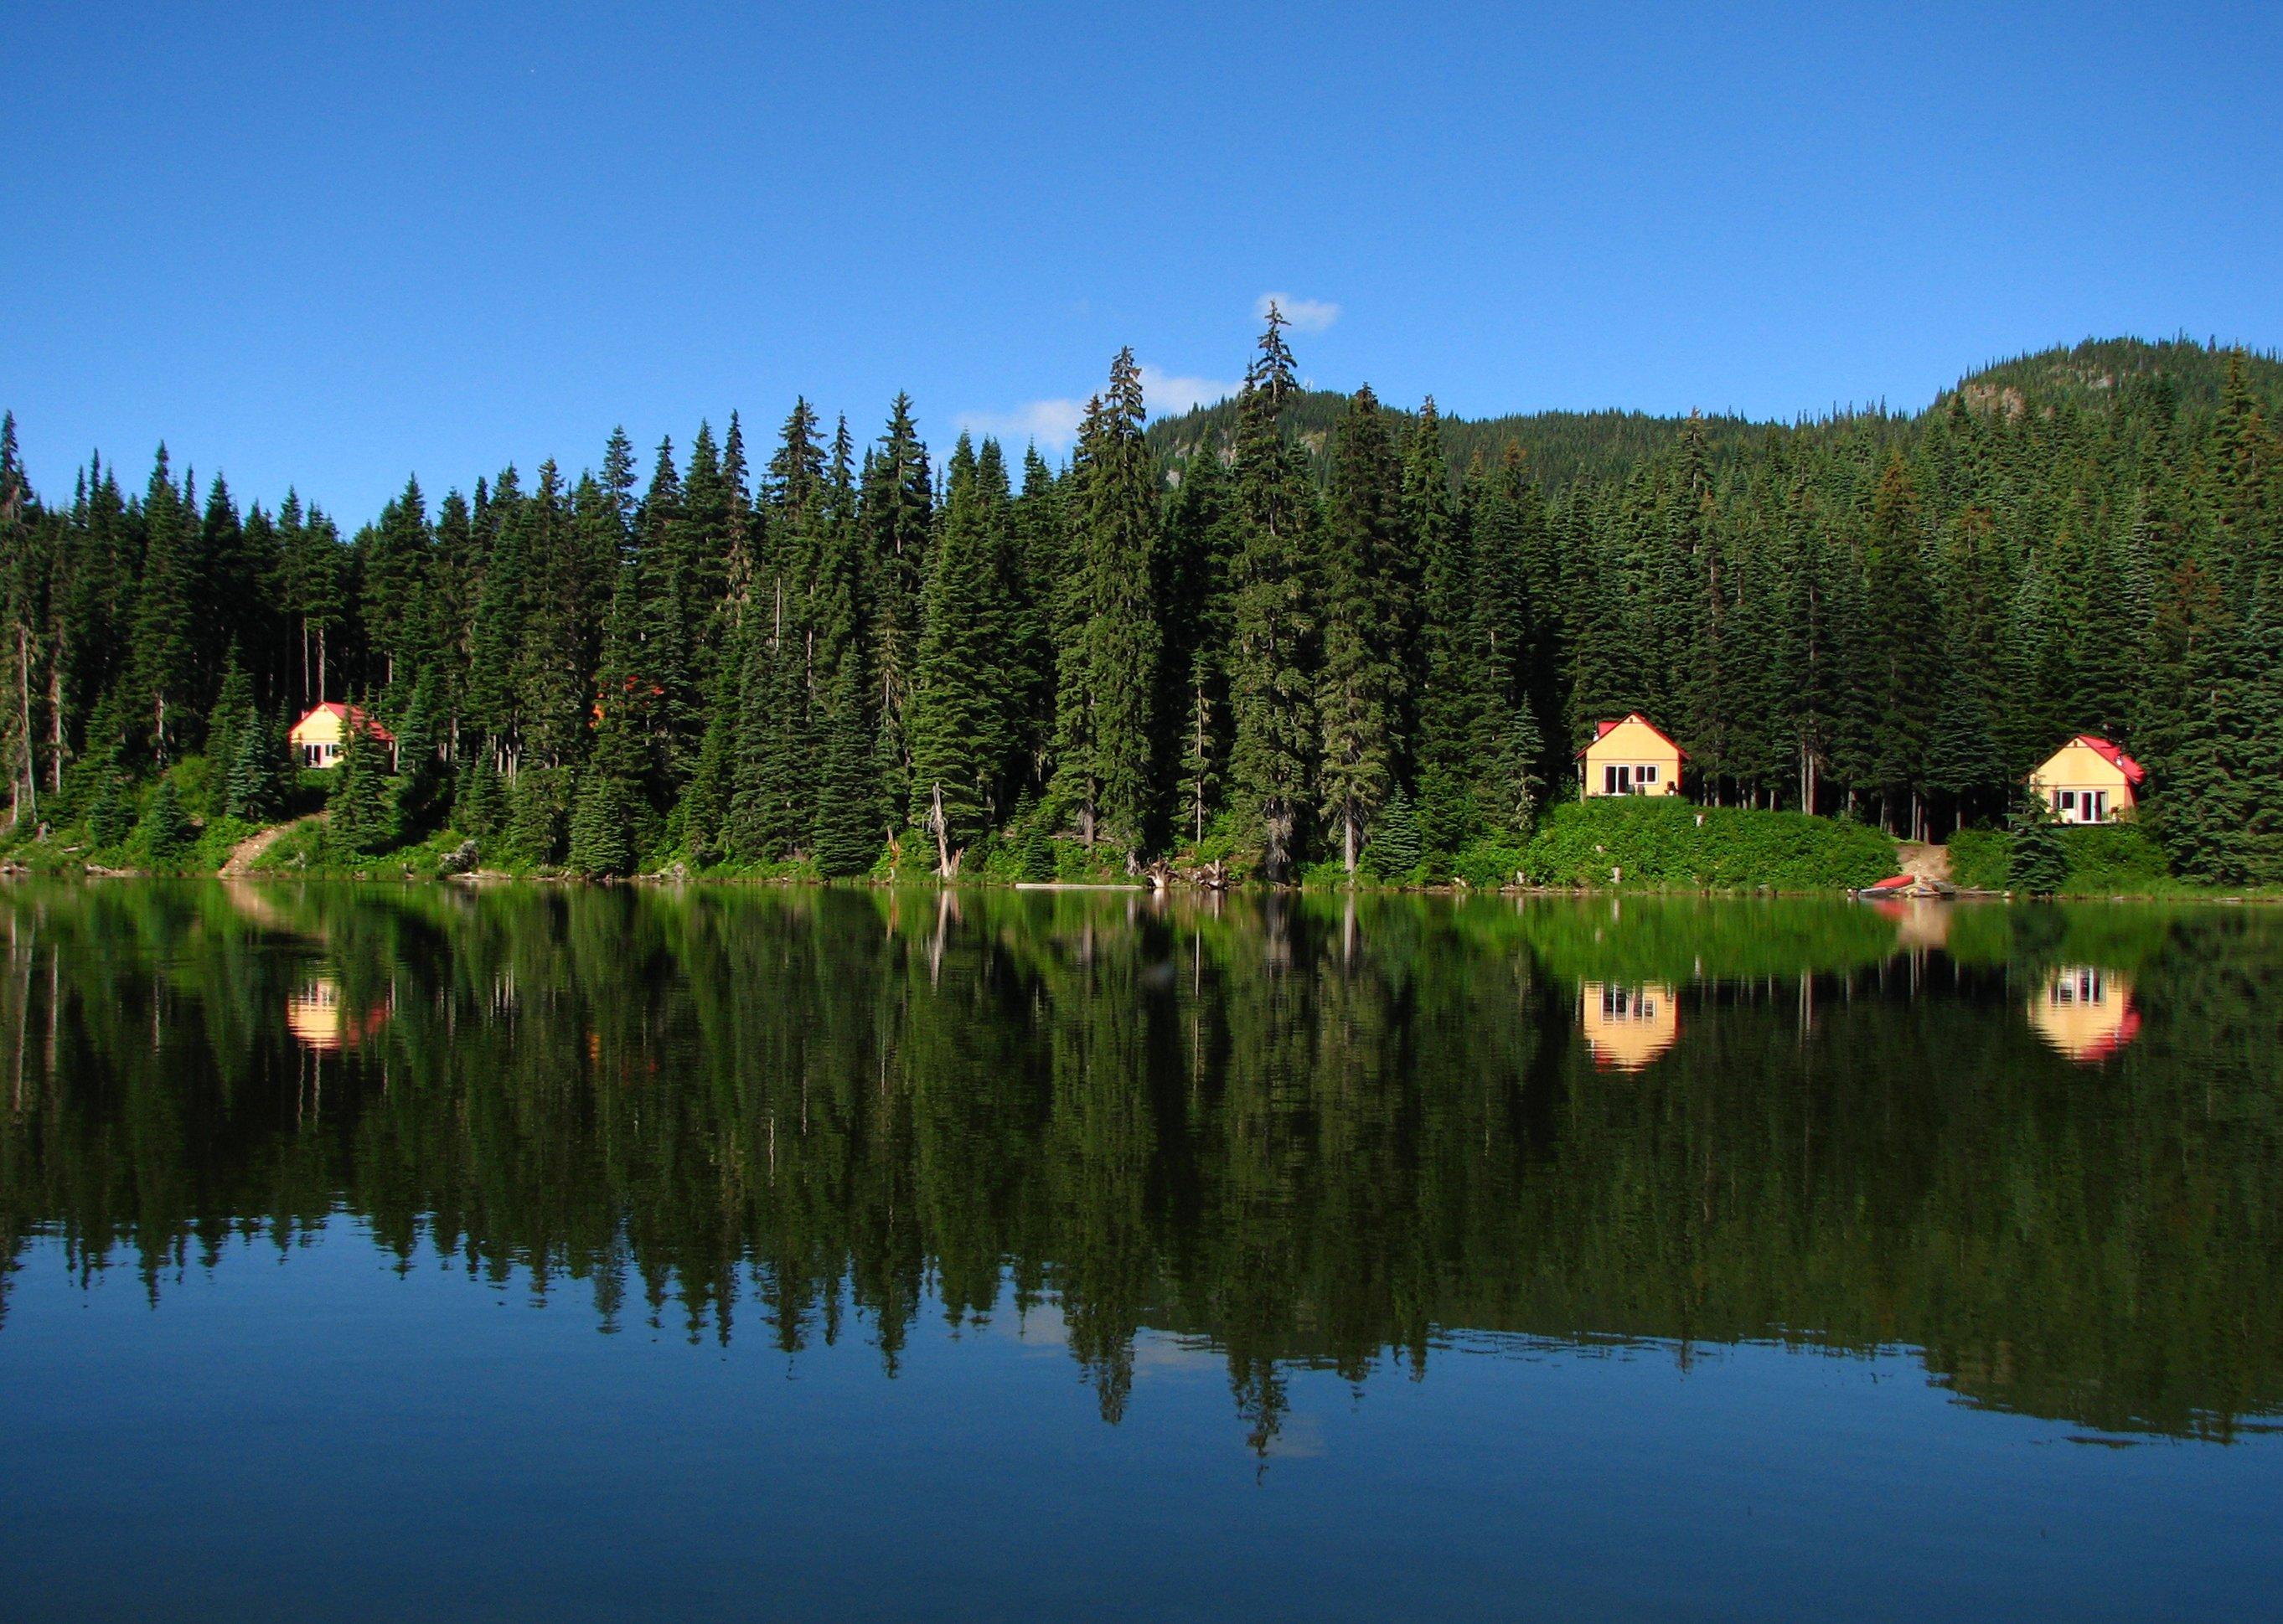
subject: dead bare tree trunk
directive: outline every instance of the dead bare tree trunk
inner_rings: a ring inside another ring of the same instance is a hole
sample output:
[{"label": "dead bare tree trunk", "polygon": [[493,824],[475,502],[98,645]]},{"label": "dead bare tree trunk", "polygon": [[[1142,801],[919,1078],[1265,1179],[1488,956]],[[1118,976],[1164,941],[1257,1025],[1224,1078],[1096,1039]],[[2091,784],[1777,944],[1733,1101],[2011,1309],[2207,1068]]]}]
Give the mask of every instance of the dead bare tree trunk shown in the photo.
[{"label": "dead bare tree trunk", "polygon": [[953,868],[939,780],[932,784],[931,811],[929,819],[936,841],[939,857],[939,877],[946,879],[952,877]]}]

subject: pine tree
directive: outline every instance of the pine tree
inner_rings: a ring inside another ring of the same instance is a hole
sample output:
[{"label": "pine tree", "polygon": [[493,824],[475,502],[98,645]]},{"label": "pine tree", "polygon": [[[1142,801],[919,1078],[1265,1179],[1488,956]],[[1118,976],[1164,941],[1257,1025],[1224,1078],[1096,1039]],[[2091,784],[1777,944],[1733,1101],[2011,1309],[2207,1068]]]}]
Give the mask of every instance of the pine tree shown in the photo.
[{"label": "pine tree", "polygon": [[[1423,404],[1404,472],[1403,516],[1411,547],[1422,564],[1422,605],[1414,681],[1419,825],[1428,850],[1445,858],[1464,843],[1479,816],[1472,791],[1484,711],[1503,697],[1495,668],[1513,656],[1500,641],[1513,635],[1491,589],[1507,583],[1477,563],[1453,507],[1439,417],[1431,397]],[[1504,513],[1484,517],[1483,532],[1498,540],[1505,540]]]},{"label": "pine tree", "polygon": [[371,855],[386,850],[395,841],[395,821],[388,779],[386,750],[372,735],[371,727],[357,706],[352,703],[345,729],[347,736],[328,798],[327,845],[352,856]]},{"label": "pine tree", "polygon": [[1378,877],[1396,881],[1410,880],[1424,860],[1422,831],[1410,799],[1399,782],[1391,790],[1364,853],[1367,866]]},{"label": "pine tree", "polygon": [[237,759],[241,733],[259,730],[259,719],[254,706],[253,683],[240,664],[238,644],[234,641],[229,646],[220,692],[206,722],[206,745],[208,756],[218,772],[227,773]]},{"label": "pine tree", "polygon": [[97,791],[89,813],[90,829],[97,849],[115,848],[129,836],[134,828],[134,810],[128,792],[126,773],[114,760],[98,765]]},{"label": "pine tree", "polygon": [[258,715],[249,711],[232,736],[224,783],[224,804],[227,815],[251,822],[262,822],[277,814],[283,804],[278,794],[279,773],[272,758],[270,729]]},{"label": "pine tree", "polygon": [[503,779],[487,752],[471,757],[463,769],[461,781],[455,794],[456,823],[469,835],[483,841],[498,835],[503,831],[506,817],[505,793]]},{"label": "pine tree", "polygon": [[2049,896],[2061,891],[2068,878],[2068,857],[2058,829],[2043,801],[2032,795],[2016,812],[2012,821],[2013,843],[2008,863],[2007,883],[2010,890],[2031,896]]},{"label": "pine tree", "polygon": [[400,834],[417,836],[437,822],[443,791],[448,789],[439,752],[440,725],[437,680],[430,669],[424,668],[412,684],[412,695],[399,721],[395,751],[397,772],[391,792],[393,827]]},{"label": "pine tree", "polygon": [[1233,801],[1262,840],[1262,873],[1274,882],[1286,878],[1300,853],[1316,730],[1311,672],[1313,621],[1308,577],[1314,563],[1315,512],[1303,455],[1282,434],[1280,416],[1297,387],[1281,314],[1274,307],[1239,401],[1235,471],[1239,532],[1232,574],[1230,703],[1235,731],[1230,769]]},{"label": "pine tree", "polygon": [[617,877],[631,872],[635,851],[628,831],[631,816],[630,799],[623,780],[595,763],[581,773],[569,824],[568,866],[573,873],[587,878]]},{"label": "pine tree", "polygon": [[1081,775],[1099,822],[1092,833],[1137,862],[1148,841],[1156,809],[1152,737],[1161,639],[1155,607],[1158,526],[1155,485],[1142,434],[1144,407],[1139,369],[1129,348],[1114,358],[1107,391],[1093,403],[1081,431],[1072,476],[1080,576],[1086,618],[1078,675],[1087,712],[1086,757]]},{"label": "pine tree", "polygon": [[865,543],[863,568],[873,677],[871,704],[878,725],[876,760],[887,815],[900,825],[908,804],[911,767],[906,715],[913,688],[933,502],[928,459],[914,424],[910,398],[900,392],[892,404],[890,421],[874,453],[866,458],[859,518]]},{"label": "pine tree", "polygon": [[1866,548],[1865,571],[1871,668],[1866,719],[1874,729],[1869,782],[1891,802],[1906,801],[1912,813],[1907,832],[1913,839],[1921,834],[1921,796],[1927,783],[1928,706],[1940,677],[1935,657],[1934,617],[1921,539],[1921,504],[1914,480],[1898,452],[1890,459],[1873,502]]},{"label": "pine tree", "polygon": [[401,670],[407,678],[432,654],[426,637],[431,625],[425,610],[434,536],[429,524],[425,498],[416,478],[411,478],[399,498],[386,505],[372,532],[358,539],[362,562],[364,620],[381,664],[374,679],[393,687]]},{"label": "pine tree", "polygon": [[1397,587],[1391,563],[1401,521],[1401,475],[1377,400],[1367,385],[1358,391],[1343,422],[1333,462],[1329,518],[1321,558],[1321,662],[1315,686],[1315,711],[1322,734],[1318,784],[1323,811],[1338,838],[1344,867],[1355,873],[1370,823],[1394,781],[1397,709],[1404,690]]},{"label": "pine tree", "polygon": [[144,820],[144,836],[152,861],[163,864],[175,859],[191,843],[193,834],[171,775],[161,779]]},{"label": "pine tree", "polygon": [[1059,678],[1063,651],[1076,646],[1083,626],[1068,568],[1068,540],[1061,486],[1034,445],[1026,450],[1021,489],[1013,501],[1009,519],[1013,562],[1020,580],[1020,622],[1009,631],[1017,637],[1022,662],[1017,703],[1017,764],[1020,777],[1033,789],[1043,788],[1048,780],[1057,739]]},{"label": "pine tree", "polygon": [[136,688],[144,703],[151,750],[160,763],[173,761],[187,748],[185,716],[196,716],[198,616],[203,586],[199,556],[199,534],[186,495],[172,484],[164,445],[159,449],[143,507],[144,554],[132,643],[136,661]]},{"label": "pine tree", "polygon": [[931,549],[908,723],[914,784],[913,824],[935,843],[939,874],[956,873],[960,853],[987,833],[996,820],[998,778],[1010,751],[1003,586],[998,575],[1009,497],[996,446],[986,443],[990,467],[981,470],[970,441],[962,434],[948,466],[944,524]]},{"label": "pine tree", "polygon": [[816,787],[815,823],[811,847],[819,869],[828,878],[861,874],[870,869],[882,846],[883,813],[877,765],[869,734],[861,659],[854,649],[845,655],[829,686],[823,717],[822,773]]}]

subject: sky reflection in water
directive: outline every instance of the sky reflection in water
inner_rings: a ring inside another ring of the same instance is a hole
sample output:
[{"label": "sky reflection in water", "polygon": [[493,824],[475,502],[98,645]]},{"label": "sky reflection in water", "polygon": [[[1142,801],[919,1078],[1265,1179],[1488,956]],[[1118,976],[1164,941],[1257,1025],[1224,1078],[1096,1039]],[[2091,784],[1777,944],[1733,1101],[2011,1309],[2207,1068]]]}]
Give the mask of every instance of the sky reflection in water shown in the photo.
[{"label": "sky reflection in water", "polygon": [[0,893],[12,935],[0,1012],[11,1107],[0,1133],[0,1404],[12,1455],[0,1567],[19,1612],[609,1614],[641,1601],[794,1612],[974,1615],[1025,1605],[1135,1616],[1360,1615],[1445,1609],[2188,1611],[2275,1602],[2283,1465],[2267,1425],[2283,1398],[2279,1053],[2283,935],[2264,910],[1965,907],[1903,916],[1837,904],[1233,900],[1217,909],[1096,896],[23,884]]}]

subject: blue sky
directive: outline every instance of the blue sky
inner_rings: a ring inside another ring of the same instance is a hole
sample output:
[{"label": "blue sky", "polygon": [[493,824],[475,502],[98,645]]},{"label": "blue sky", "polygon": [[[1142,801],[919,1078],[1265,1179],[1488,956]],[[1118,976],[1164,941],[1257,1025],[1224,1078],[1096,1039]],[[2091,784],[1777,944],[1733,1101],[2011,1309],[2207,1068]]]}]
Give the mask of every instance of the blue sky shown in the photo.
[{"label": "blue sky", "polygon": [[1851,400],[1913,406],[1984,360],[2089,335],[2194,333],[2271,347],[2283,340],[2283,7],[1291,7],[227,6],[128,7],[13,0],[0,25],[9,89],[0,102],[0,403],[14,409],[35,485],[56,498],[93,447],[141,483],[154,444],[271,503],[289,484],[356,523],[417,470],[432,495],[509,462],[590,464],[617,423],[645,447],[741,408],[751,437],[766,441],[799,392],[872,435],[901,387],[939,447],[963,423],[1054,439],[1123,344],[1135,347],[1157,408],[1175,408],[1240,376],[1267,293],[1306,312],[1295,346],[1313,381],[1470,414],[1606,406],[1786,416]]}]

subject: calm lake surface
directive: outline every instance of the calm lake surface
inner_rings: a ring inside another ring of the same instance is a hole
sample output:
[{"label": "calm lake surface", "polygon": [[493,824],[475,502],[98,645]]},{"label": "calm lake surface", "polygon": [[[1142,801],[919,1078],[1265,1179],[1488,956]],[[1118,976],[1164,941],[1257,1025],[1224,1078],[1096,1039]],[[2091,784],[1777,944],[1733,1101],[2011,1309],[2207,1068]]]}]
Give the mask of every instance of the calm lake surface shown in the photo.
[{"label": "calm lake surface", "polygon": [[0,888],[8,948],[0,989],[0,1613],[11,1618],[1231,1617],[2180,1615],[2283,1612],[2283,922],[2271,909],[1576,900],[1159,903],[1128,896],[24,882]]}]

